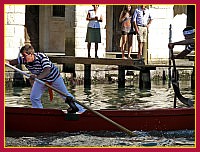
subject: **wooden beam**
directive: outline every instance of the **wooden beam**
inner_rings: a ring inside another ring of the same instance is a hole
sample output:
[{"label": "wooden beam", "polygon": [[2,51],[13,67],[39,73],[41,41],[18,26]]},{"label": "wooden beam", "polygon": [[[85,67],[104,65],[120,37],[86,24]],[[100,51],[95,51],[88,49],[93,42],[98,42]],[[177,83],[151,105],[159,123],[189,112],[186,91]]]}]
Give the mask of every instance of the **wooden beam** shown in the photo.
[{"label": "wooden beam", "polygon": [[103,58],[91,58],[81,57],[65,56],[49,56],[49,57],[52,62],[61,63],[78,64],[92,64],[109,65],[117,65],[130,66],[134,66],[134,63],[139,60],[132,60],[126,59],[128,60],[123,59],[119,59]]},{"label": "wooden beam", "polygon": [[[139,70],[139,68],[142,68],[152,70],[156,70],[156,67],[174,67],[172,66],[159,64],[155,65],[145,65],[139,64],[139,60],[137,59],[133,59],[135,60],[128,59],[104,58],[93,58],[81,57],[67,56],[63,56],[59,55],[57,56],[49,56],[50,60],[55,63],[62,64],[66,63],[69,64],[94,64],[107,65],[111,65],[126,66],[126,69],[135,70]],[[195,66],[181,65],[177,65],[177,67],[184,68],[192,68]]]},{"label": "wooden beam", "polygon": [[61,64],[65,63],[70,64],[82,64],[86,65],[91,64],[108,65],[114,65],[121,66],[125,66],[125,69],[136,70],[147,69],[152,70],[156,70],[156,67],[154,66],[139,64],[140,60],[136,59],[132,60],[131,59],[127,59],[105,58],[91,58],[83,57],[65,56],[49,56],[50,60],[55,63]]}]

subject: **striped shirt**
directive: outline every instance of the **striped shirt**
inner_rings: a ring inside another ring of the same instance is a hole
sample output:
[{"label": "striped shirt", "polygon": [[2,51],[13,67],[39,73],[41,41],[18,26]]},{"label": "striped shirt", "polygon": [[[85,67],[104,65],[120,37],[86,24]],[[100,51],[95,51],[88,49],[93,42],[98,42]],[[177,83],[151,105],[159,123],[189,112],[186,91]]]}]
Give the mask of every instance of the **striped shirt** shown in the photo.
[{"label": "striped shirt", "polygon": [[188,44],[190,45],[186,45],[185,51],[186,50],[189,52],[193,51],[195,48],[195,44]]},{"label": "striped shirt", "polygon": [[39,53],[34,53],[35,59],[32,63],[26,63],[25,64],[24,59],[25,58],[21,57],[18,58],[19,64],[24,64],[27,69],[33,74],[38,75],[43,72],[43,69],[48,68],[50,68],[50,72],[49,75],[42,79],[44,81],[50,82],[54,82],[58,77],[60,74],[60,73],[57,67],[51,62],[47,56],[43,53],[37,52]]}]

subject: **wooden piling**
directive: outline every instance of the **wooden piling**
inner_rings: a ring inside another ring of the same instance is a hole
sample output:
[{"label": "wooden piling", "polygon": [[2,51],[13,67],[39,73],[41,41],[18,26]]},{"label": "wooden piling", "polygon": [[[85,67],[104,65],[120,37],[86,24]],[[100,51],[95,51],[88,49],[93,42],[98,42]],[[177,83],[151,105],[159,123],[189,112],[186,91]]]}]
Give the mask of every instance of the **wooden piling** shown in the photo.
[{"label": "wooden piling", "polygon": [[125,86],[125,67],[124,66],[120,66],[119,64],[118,69],[118,88],[124,88]]},{"label": "wooden piling", "polygon": [[90,88],[91,86],[91,64],[84,64],[84,88]]},{"label": "wooden piling", "polygon": [[142,90],[150,90],[151,88],[151,83],[150,74],[150,70],[140,70],[139,79],[139,89]]}]

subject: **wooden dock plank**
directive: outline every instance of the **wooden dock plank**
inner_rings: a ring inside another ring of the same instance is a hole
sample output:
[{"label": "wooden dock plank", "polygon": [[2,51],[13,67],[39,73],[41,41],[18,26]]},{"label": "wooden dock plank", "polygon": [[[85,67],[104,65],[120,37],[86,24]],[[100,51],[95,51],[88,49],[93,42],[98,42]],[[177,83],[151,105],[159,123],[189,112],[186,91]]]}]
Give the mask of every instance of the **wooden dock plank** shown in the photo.
[{"label": "wooden dock plank", "polygon": [[[125,86],[125,70],[138,70],[140,71],[139,85],[139,89],[142,90],[150,90],[151,88],[150,70],[156,70],[157,67],[166,67],[168,68],[173,66],[171,65],[147,65],[149,64],[144,65],[141,61],[137,59],[131,60],[131,59],[111,58],[90,58],[84,57],[64,56],[65,55],[59,56],[61,55],[55,56],[56,55],[52,56],[49,56],[50,60],[55,63],[62,64],[84,64],[84,88],[90,88],[91,86],[91,66],[92,64],[109,65],[114,65],[118,66],[118,88],[124,88]],[[194,71],[194,66],[190,66],[186,65],[184,66],[178,66],[176,67],[187,68],[193,68]],[[142,78],[146,77],[145,78],[145,79]]]},{"label": "wooden dock plank", "polygon": [[[139,60],[135,59],[131,60],[132,59],[128,59],[106,58],[91,58],[83,57],[65,56],[49,56],[50,60],[55,63],[61,64],[65,63],[70,64],[91,64],[108,65],[112,65],[125,66],[129,69],[134,69],[138,70],[137,67],[139,67],[151,70],[156,70],[156,67],[172,67],[174,66],[160,64],[154,65],[150,65],[148,64],[144,65],[138,64]],[[177,67],[184,68],[192,68],[195,66],[181,65],[177,65]]]},{"label": "wooden dock plank", "polygon": [[78,64],[92,64],[109,65],[117,65],[130,66],[134,66],[134,63],[139,60],[134,60],[126,59],[128,60],[123,59],[119,59],[103,58],[91,58],[81,57],[65,56],[49,56],[49,57],[52,62],[61,63]]}]

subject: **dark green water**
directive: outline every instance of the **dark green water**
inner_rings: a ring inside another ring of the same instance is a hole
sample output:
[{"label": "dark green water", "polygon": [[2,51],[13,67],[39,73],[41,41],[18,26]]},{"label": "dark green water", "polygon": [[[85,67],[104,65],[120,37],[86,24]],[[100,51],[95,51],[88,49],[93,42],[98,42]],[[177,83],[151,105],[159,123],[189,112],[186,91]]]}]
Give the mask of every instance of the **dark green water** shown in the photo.
[{"label": "dark green water", "polygon": [[[124,89],[118,89],[117,83],[109,84],[102,84],[92,85],[90,89],[84,89],[83,85],[77,86],[73,88],[68,87],[69,92],[73,94],[76,98],[79,101],[94,109],[141,109],[164,108],[173,108],[174,93],[173,89],[168,87],[168,84],[163,85],[162,82],[152,82],[152,89],[149,91],[140,91],[137,85],[127,84]],[[20,88],[22,87],[14,87],[16,88],[7,89],[5,95],[5,106],[20,106],[31,107],[31,103],[29,98],[31,87]],[[46,108],[66,109],[67,106],[57,93],[54,93],[54,98],[53,102],[49,102],[49,97],[47,91],[43,94],[42,101],[45,109]],[[190,82],[186,81],[180,83],[181,92],[184,97],[192,98],[190,99],[195,100],[194,92],[191,91],[190,86]],[[177,107],[185,107],[181,102],[177,101]]]}]

